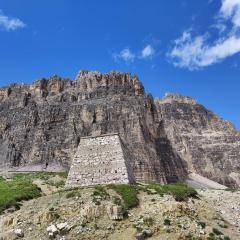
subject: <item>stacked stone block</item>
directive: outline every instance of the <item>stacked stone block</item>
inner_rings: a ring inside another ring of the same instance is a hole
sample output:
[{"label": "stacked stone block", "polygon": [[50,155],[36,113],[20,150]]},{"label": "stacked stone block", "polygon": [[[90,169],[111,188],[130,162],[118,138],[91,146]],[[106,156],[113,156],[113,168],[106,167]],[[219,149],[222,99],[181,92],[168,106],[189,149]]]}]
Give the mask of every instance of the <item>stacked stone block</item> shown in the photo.
[{"label": "stacked stone block", "polygon": [[124,157],[123,146],[119,137],[118,134],[112,134],[108,135],[103,135],[95,137],[87,137],[81,138],[81,140],[70,169],[66,184],[66,188],[70,188],[82,186],[91,186],[104,184],[119,183],[132,183],[134,182],[131,171],[125,161]]}]

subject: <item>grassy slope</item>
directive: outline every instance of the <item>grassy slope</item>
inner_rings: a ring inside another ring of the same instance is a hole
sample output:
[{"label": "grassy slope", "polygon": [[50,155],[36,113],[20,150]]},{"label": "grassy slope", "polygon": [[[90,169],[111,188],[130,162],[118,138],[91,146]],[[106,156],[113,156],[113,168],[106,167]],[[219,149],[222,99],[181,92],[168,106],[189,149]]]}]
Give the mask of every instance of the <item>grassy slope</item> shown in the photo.
[{"label": "grassy slope", "polygon": [[12,206],[17,206],[19,201],[32,199],[41,196],[41,192],[40,189],[29,181],[25,180],[15,180],[9,181],[1,180],[0,183],[0,214],[6,209]]},{"label": "grassy slope", "polygon": [[[9,182],[0,177],[0,214],[6,209],[12,206],[18,207],[18,201],[32,199],[41,196],[41,192],[39,188],[32,183],[36,179],[40,179],[51,185],[56,184],[51,182],[51,178],[57,175],[63,178],[67,177],[67,173],[58,173],[38,172],[40,173],[20,174],[16,174]],[[111,184],[106,187],[110,188],[115,191],[121,196],[125,209],[129,209],[138,206],[139,200],[137,196],[140,191],[145,191],[151,194],[151,190],[153,190],[157,193],[161,195],[168,194],[173,195],[177,201],[186,201],[190,197],[196,197],[197,193],[194,189],[187,186],[183,184],[172,184],[162,185],[155,183],[139,185],[116,184]],[[102,199],[107,193],[103,186],[97,186],[93,195],[97,198],[98,194]],[[59,185],[64,186],[64,181],[61,181]]]},{"label": "grassy slope", "polygon": [[54,175],[59,175],[63,177],[66,177],[66,173],[56,173],[38,172],[40,173],[22,174],[16,174],[13,178],[8,181],[4,180],[1,176],[0,179],[0,214],[6,209],[13,206],[17,207],[19,201],[33,199],[41,196],[41,191],[36,185],[32,183],[34,179],[41,179],[46,181],[51,177],[56,176]]},{"label": "grassy slope", "polygon": [[188,187],[187,185],[178,183],[179,184],[169,184],[163,185],[155,183],[151,183],[151,184],[140,185],[136,185],[116,184],[118,185],[113,184],[106,186],[116,191],[121,197],[123,200],[126,209],[129,209],[138,206],[139,202],[137,195],[139,191],[145,191],[151,194],[151,190],[155,190],[154,191],[162,196],[165,194],[169,194],[173,196],[174,197],[176,201],[186,201],[191,197],[195,198],[197,197],[197,193],[195,189]]}]

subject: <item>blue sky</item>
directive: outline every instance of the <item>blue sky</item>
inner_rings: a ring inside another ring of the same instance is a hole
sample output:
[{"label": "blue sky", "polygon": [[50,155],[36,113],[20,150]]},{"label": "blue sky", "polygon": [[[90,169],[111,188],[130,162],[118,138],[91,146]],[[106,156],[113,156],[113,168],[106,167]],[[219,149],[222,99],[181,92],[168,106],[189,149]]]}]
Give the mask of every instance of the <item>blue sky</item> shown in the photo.
[{"label": "blue sky", "polygon": [[240,7],[240,0],[169,0],[87,0],[0,0],[0,86],[4,86],[14,82],[22,82],[29,83],[37,79],[55,74],[73,79],[80,69],[101,71],[105,72],[116,70],[138,74],[147,92],[151,93],[156,97],[161,97],[167,92],[171,92],[191,96],[224,119],[232,121],[236,127],[240,129]]}]

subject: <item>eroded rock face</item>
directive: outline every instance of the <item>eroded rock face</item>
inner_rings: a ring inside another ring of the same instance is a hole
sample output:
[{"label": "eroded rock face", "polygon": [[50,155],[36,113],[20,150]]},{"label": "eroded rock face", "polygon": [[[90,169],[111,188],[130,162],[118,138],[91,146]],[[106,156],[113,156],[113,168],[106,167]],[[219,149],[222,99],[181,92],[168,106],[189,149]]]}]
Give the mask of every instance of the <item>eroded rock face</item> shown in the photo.
[{"label": "eroded rock face", "polygon": [[[190,99],[184,100],[176,96],[168,97],[160,101],[154,101],[152,97],[145,95],[143,86],[136,76],[115,72],[104,74],[96,72],[81,71],[74,81],[54,76],[48,79],[43,79],[36,81],[31,85],[18,85],[14,84],[0,90],[0,166],[18,166],[34,164],[60,164],[68,168],[82,137],[113,133],[119,133],[123,144],[129,156],[129,161],[133,170],[136,181],[156,181],[165,183],[180,180],[184,180],[187,175],[187,168],[223,183],[235,184],[234,178],[238,178],[239,170],[239,138],[231,125],[222,121],[210,112]],[[235,177],[228,177],[228,173]]]},{"label": "eroded rock face", "polygon": [[228,186],[239,185],[240,169],[240,136],[231,123],[222,120],[213,113],[197,103],[196,101],[190,98],[171,94],[167,94],[162,100],[156,100],[155,102],[159,113],[159,117],[162,119],[165,131],[173,147],[178,153],[183,161],[187,163],[189,171],[194,172]]}]

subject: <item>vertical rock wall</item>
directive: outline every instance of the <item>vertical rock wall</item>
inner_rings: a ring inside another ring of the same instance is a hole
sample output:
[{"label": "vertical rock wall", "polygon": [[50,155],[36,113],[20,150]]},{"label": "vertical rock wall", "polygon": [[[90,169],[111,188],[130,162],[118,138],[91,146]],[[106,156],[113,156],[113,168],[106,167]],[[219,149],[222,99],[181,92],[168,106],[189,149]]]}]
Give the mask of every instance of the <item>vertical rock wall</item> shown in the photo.
[{"label": "vertical rock wall", "polygon": [[13,84],[0,90],[0,169],[7,168],[29,166],[36,164],[44,166],[58,164],[66,168],[70,166],[80,141],[84,137],[115,133],[119,133],[124,150],[128,156],[128,162],[133,171],[135,181],[155,181],[164,183],[184,180],[187,176],[188,171],[194,171],[219,182],[231,185],[239,184],[238,180],[240,171],[239,166],[239,137],[233,127],[220,119],[190,98],[179,98],[176,94],[159,101],[154,101],[152,97],[145,94],[143,86],[137,77],[129,74],[114,72],[103,74],[96,72],[81,71],[74,81],[54,76],[47,79],[41,79],[34,82],[30,85],[21,85]]},{"label": "vertical rock wall", "polygon": [[172,94],[167,94],[164,99],[156,101],[156,105],[158,109],[159,115],[162,119],[165,131],[170,142],[174,149],[178,152],[181,159],[187,163],[189,173],[190,172],[196,173],[228,186],[240,186],[240,136],[231,123],[222,120],[213,113],[208,110],[191,98]]}]

